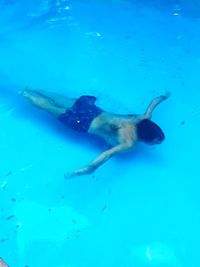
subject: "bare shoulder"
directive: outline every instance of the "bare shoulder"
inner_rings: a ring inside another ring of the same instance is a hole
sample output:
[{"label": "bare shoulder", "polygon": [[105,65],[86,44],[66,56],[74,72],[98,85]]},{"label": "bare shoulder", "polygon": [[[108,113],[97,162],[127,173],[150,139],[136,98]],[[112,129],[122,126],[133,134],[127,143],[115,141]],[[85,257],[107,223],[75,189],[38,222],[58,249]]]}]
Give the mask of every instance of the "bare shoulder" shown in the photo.
[{"label": "bare shoulder", "polygon": [[119,115],[108,112],[104,112],[94,119],[91,125],[91,131],[95,131],[99,129],[106,129],[115,130],[121,128],[124,122],[127,121],[126,115]]},{"label": "bare shoulder", "polygon": [[109,143],[112,145],[115,145],[121,143],[129,142],[130,144],[134,142],[135,142],[136,136],[136,127],[134,121],[136,121],[136,117],[133,116],[135,115],[119,115],[107,112],[104,112],[96,118],[94,120],[91,125],[90,130],[90,132],[99,136],[104,139]]}]

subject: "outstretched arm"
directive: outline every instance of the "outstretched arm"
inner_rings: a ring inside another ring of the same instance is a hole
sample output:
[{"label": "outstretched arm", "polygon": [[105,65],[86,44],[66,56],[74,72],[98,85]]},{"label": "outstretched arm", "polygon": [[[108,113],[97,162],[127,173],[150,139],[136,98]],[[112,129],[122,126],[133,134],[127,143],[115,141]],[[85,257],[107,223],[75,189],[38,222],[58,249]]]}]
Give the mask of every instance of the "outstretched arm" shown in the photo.
[{"label": "outstretched arm", "polygon": [[65,174],[65,178],[67,179],[71,178],[75,176],[84,175],[86,174],[93,173],[98,167],[104,163],[114,155],[120,152],[125,151],[131,148],[133,146],[127,143],[122,143],[124,144],[120,144],[102,153],[93,161],[87,166],[80,169],[76,170],[73,172],[69,174]]},{"label": "outstretched arm", "polygon": [[158,97],[152,100],[147,109],[144,115],[146,119],[151,119],[153,110],[157,107],[156,106],[162,102],[169,97],[170,94],[169,93],[165,93],[167,94]]}]

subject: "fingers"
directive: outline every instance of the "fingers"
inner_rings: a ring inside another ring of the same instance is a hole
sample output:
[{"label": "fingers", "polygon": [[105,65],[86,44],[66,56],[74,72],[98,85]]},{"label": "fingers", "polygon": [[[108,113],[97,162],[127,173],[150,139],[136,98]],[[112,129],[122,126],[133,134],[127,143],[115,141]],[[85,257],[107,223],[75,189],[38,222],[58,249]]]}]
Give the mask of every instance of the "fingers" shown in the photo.
[{"label": "fingers", "polygon": [[166,91],[165,96],[167,99],[171,94],[171,92],[170,91]]},{"label": "fingers", "polygon": [[170,91],[165,91],[165,93],[161,96],[163,99],[164,100],[168,98],[171,94]]},{"label": "fingers", "polygon": [[87,167],[77,170],[73,171],[74,172],[64,174],[64,178],[68,180],[69,179],[71,179],[77,176],[85,175],[90,174],[94,171],[94,169]]},{"label": "fingers", "polygon": [[170,96],[170,92],[166,91],[168,92],[166,92],[162,95],[161,95],[153,100],[154,101],[156,105],[155,106],[157,105],[168,98]]},{"label": "fingers", "polygon": [[68,180],[71,179],[72,179],[78,176],[86,174],[83,170],[75,170],[77,171],[72,171],[74,172],[64,174],[64,178]]},{"label": "fingers", "polygon": [[77,173],[76,175],[73,171],[72,173],[68,173],[64,174],[64,178],[67,180],[71,179],[77,176]]}]

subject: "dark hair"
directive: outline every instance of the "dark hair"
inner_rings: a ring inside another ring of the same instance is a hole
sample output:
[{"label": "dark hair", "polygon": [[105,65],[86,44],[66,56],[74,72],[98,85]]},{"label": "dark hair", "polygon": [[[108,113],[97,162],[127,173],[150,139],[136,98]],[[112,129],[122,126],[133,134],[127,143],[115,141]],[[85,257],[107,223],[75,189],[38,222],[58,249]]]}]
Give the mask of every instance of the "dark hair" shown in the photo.
[{"label": "dark hair", "polygon": [[137,125],[137,133],[139,140],[149,143],[156,142],[160,142],[164,140],[165,138],[165,136],[163,132],[159,126],[153,122],[148,119],[143,119],[145,120],[141,120]]}]

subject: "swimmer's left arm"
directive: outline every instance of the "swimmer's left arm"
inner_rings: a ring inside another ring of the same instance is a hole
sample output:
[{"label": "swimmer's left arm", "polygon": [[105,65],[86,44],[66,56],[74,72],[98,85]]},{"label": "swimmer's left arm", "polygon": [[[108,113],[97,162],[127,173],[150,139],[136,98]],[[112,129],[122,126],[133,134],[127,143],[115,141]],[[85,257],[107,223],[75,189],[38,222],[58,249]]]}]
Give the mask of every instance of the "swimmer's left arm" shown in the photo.
[{"label": "swimmer's left arm", "polygon": [[75,176],[83,175],[92,173],[100,166],[108,160],[114,155],[120,152],[126,151],[126,150],[130,149],[133,145],[129,143],[123,143],[116,146],[111,148],[112,149],[107,150],[102,153],[93,161],[87,166],[77,170],[69,174],[66,174],[65,177],[67,179],[73,178]]},{"label": "swimmer's left arm", "polygon": [[162,102],[167,99],[170,95],[169,91],[168,93],[167,91],[166,94],[160,96],[153,99],[147,108],[145,114],[143,115],[145,119],[151,119],[153,110]]}]

